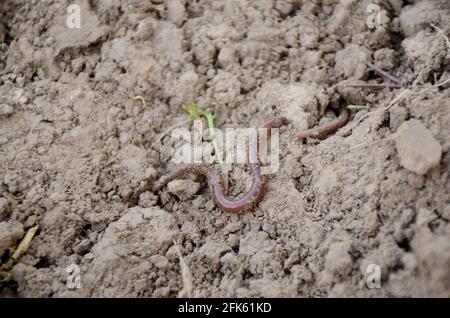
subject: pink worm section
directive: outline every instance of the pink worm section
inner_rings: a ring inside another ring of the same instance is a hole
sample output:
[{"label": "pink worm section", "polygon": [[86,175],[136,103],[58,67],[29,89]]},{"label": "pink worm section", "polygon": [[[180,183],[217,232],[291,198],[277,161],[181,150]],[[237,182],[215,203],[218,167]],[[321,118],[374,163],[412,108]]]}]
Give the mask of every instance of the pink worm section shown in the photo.
[{"label": "pink worm section", "polygon": [[[227,192],[222,179],[217,171],[210,165],[205,163],[195,164],[185,164],[178,167],[173,171],[161,177],[154,185],[153,190],[158,191],[168,183],[176,179],[182,178],[191,173],[199,175],[204,175],[207,177],[213,196],[214,201],[219,208],[226,212],[237,214],[254,208],[263,198],[266,192],[266,183],[261,171],[259,156],[259,130],[251,139],[250,147],[251,157],[257,158],[256,162],[250,164],[254,178],[251,188],[242,198],[235,200],[231,200],[227,198]],[[259,128],[268,129],[268,136],[272,128],[278,128],[288,124],[288,120],[283,117],[279,117],[271,120],[262,124]]]},{"label": "pink worm section", "polygon": [[296,134],[296,138],[300,139],[311,138],[321,139],[326,137],[326,136],[340,128],[346,124],[349,118],[349,113],[347,108],[342,108],[339,115],[336,119],[331,122],[319,127],[299,132]]}]

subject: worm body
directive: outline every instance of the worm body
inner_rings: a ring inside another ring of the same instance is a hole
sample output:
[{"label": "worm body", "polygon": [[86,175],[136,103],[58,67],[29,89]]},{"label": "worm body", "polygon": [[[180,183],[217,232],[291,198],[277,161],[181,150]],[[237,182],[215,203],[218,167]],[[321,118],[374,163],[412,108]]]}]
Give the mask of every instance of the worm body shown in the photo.
[{"label": "worm body", "polygon": [[[235,200],[231,200],[227,198],[227,192],[220,174],[211,165],[204,163],[194,163],[181,165],[171,172],[161,177],[154,185],[154,190],[157,191],[173,180],[185,177],[189,173],[206,176],[210,186],[214,201],[219,208],[224,211],[237,214],[249,210],[253,208],[261,201],[265,194],[266,190],[266,183],[261,171],[259,156],[259,133],[257,129],[257,133],[253,135],[250,142],[250,155],[256,158],[256,162],[250,163],[254,179],[251,188],[242,198]],[[258,128],[268,129],[268,134],[274,128],[278,128],[288,124],[288,120],[283,117],[268,121]]]},{"label": "worm body", "polygon": [[340,110],[339,116],[334,120],[329,123],[323,125],[319,127],[299,132],[296,134],[296,138],[300,139],[311,138],[322,139],[331,133],[335,131],[343,126],[347,123],[349,117],[349,113],[346,107]]}]

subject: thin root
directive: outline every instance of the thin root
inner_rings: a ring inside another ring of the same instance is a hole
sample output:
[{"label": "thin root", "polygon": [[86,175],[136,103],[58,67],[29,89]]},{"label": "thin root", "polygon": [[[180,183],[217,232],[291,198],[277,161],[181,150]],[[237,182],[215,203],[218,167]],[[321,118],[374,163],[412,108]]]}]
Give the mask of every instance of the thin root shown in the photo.
[{"label": "thin root", "polygon": [[182,289],[179,293],[178,297],[183,298],[183,297],[187,297],[191,298],[193,289],[194,288],[192,275],[182,255],[178,245],[175,240],[173,240],[174,246],[180,262],[180,266],[183,284],[183,288]]},{"label": "thin root", "polygon": [[1,268],[0,273],[0,282],[8,281],[11,276],[9,272],[15,264],[20,258],[28,249],[30,245],[32,240],[36,233],[40,225],[36,225],[28,230],[21,242],[19,244],[12,256],[9,259]]},{"label": "thin root", "polygon": [[400,87],[403,86],[401,81],[395,77],[384,71],[379,67],[376,65],[370,63],[366,63],[371,69],[380,75],[387,78],[393,82],[399,85]]},{"label": "thin root", "polygon": [[346,132],[347,132],[355,128],[357,124],[361,122],[368,117],[378,113],[382,113],[389,110],[391,108],[398,102],[402,99],[408,95],[412,95],[419,96],[426,92],[427,91],[433,88],[436,88],[444,85],[450,82],[450,78],[440,83],[430,86],[422,90],[417,93],[415,93],[408,89],[403,90],[400,94],[395,97],[387,106],[383,107],[372,112],[369,112],[360,117],[359,119],[353,122],[352,121],[352,125],[349,125]]},{"label": "thin root", "polygon": [[146,102],[144,98],[142,96],[138,95],[139,96],[132,96],[131,95],[132,99],[137,100],[141,100],[145,108],[147,106]]},{"label": "thin root", "polygon": [[152,147],[156,145],[167,135],[174,129],[179,127],[185,124],[189,123],[189,120],[186,120],[182,122],[174,125],[168,128],[167,130],[160,134],[160,135],[157,139],[152,145]]},{"label": "thin root", "polygon": [[377,88],[381,89],[386,88],[399,88],[403,87],[399,85],[385,84],[346,84],[341,86],[345,87],[349,87],[362,88]]},{"label": "thin root", "polygon": [[432,23],[429,23],[437,32],[441,34],[441,35],[445,40],[448,48],[450,51],[450,41],[449,39],[441,29]]}]

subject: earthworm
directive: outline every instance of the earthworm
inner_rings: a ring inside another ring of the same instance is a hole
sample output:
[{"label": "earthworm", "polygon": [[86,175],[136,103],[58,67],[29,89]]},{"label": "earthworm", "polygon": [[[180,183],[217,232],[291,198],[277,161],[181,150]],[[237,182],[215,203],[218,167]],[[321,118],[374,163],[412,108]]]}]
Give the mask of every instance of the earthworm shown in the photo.
[{"label": "earthworm", "polygon": [[252,137],[250,143],[250,158],[257,159],[250,163],[254,179],[250,190],[241,198],[233,201],[227,198],[227,192],[222,179],[217,171],[210,164],[202,163],[191,163],[181,165],[171,172],[161,177],[154,185],[153,190],[158,191],[168,183],[176,179],[182,178],[190,173],[206,176],[212,193],[215,204],[223,211],[237,214],[252,209],[261,201],[265,194],[266,190],[266,183],[261,171],[259,156],[259,129],[268,129],[268,135],[270,135],[271,129],[280,127],[288,124],[288,120],[283,117],[273,119],[262,124],[257,131]]},{"label": "earthworm", "polygon": [[347,108],[343,107],[340,111],[339,116],[334,120],[329,123],[323,125],[319,127],[299,132],[296,134],[296,138],[300,139],[311,138],[315,138],[320,139],[324,138],[331,133],[343,126],[347,123],[349,117],[349,113]]}]

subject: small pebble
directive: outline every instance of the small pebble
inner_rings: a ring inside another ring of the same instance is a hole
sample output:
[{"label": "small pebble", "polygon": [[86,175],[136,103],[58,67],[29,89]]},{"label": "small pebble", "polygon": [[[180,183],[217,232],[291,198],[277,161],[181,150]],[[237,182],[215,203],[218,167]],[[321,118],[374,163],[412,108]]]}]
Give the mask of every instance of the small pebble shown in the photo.
[{"label": "small pebble", "polygon": [[175,180],[171,182],[168,184],[168,188],[169,192],[175,195],[181,200],[186,200],[191,198],[196,194],[200,187],[200,184],[192,180],[187,179],[185,180]]},{"label": "small pebble", "polygon": [[13,108],[9,105],[4,103],[0,105],[0,117],[6,117],[12,114],[13,112]]}]

